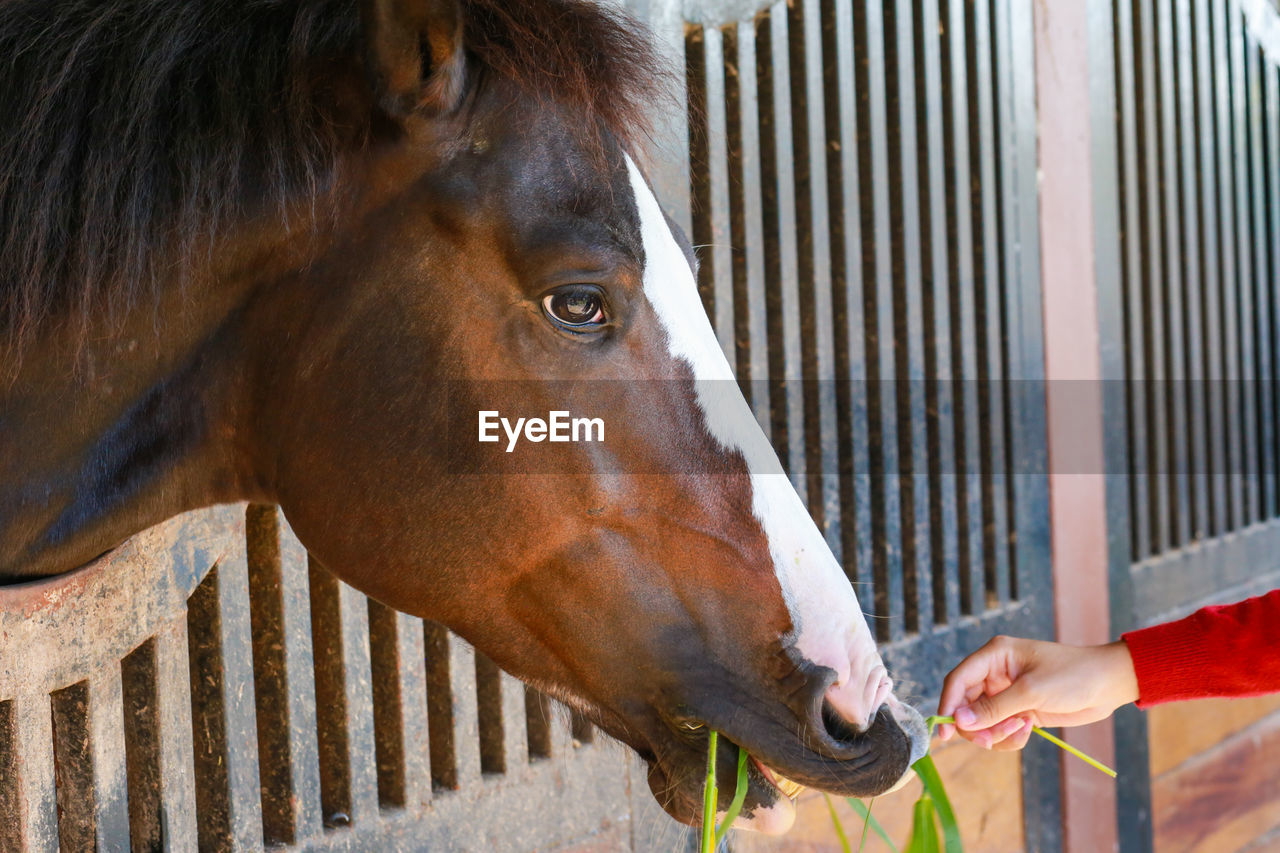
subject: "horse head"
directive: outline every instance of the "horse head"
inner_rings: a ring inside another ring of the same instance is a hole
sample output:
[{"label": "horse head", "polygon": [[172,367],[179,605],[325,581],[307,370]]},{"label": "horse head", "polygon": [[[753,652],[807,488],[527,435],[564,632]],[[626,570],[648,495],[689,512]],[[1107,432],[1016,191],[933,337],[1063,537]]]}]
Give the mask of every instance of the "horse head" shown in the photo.
[{"label": "horse head", "polygon": [[[852,587],[788,479],[737,386],[698,297],[693,250],[662,210],[642,172],[637,116],[654,90],[654,60],[638,24],[586,0],[367,0],[358,12],[342,3],[321,4],[348,19],[286,73],[320,75],[326,83],[307,89],[325,105],[303,113],[336,128],[332,181],[286,199],[287,217],[260,214],[223,228],[199,256],[213,259],[176,305],[191,336],[180,358],[156,358],[102,423],[147,428],[199,434],[132,463],[187,470],[183,488],[155,488],[156,500],[125,513],[131,526],[202,503],[248,499],[277,501],[313,557],[345,581],[398,609],[445,623],[503,667],[576,708],[648,761],[654,795],[678,820],[697,822],[708,731],[714,728],[753,757],[744,823],[770,832],[786,829],[795,815],[782,778],[844,795],[871,796],[895,786],[927,745],[920,715],[898,701]],[[593,441],[551,441],[527,424],[558,412],[583,419]],[[110,500],[87,508],[85,554],[111,545]],[[23,525],[29,543],[72,525],[65,512]],[[721,750],[722,809],[732,791],[734,751]],[[121,453],[97,438],[73,444],[82,455]],[[220,394],[181,392],[210,376],[218,377]],[[169,339],[143,331],[144,348]]]}]

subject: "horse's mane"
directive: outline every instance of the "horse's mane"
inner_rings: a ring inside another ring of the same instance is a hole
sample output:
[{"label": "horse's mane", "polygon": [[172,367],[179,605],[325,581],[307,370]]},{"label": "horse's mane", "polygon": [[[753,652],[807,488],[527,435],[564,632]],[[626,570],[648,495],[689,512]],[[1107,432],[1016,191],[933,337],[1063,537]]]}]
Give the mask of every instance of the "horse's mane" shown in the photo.
[{"label": "horse's mane", "polygon": [[[56,315],[83,326],[90,313],[111,315],[154,294],[154,289],[192,263],[196,248],[251,211],[284,211],[333,187],[343,153],[366,144],[375,118],[352,124],[329,70],[362,56],[357,0],[0,0],[0,353],[14,357],[35,331]],[[661,87],[659,64],[644,30],[623,14],[589,0],[463,0],[466,47],[483,73],[512,79],[533,97],[553,99],[584,116],[583,126],[600,128],[629,143],[644,129],[644,116]],[[156,269],[159,257],[178,263],[180,269]]]}]

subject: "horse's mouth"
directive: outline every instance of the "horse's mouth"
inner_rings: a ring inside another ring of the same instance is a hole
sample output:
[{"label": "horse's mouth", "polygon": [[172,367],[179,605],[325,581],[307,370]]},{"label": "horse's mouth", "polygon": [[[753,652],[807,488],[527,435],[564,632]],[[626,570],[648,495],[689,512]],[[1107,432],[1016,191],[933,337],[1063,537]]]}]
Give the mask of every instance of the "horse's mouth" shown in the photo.
[{"label": "horse's mouth", "polygon": [[807,787],[774,771],[757,759],[753,757],[749,759],[756,767],[770,784],[780,793],[794,802]]},{"label": "horse's mouth", "polygon": [[[750,829],[773,835],[784,833],[790,828],[795,819],[796,799],[805,787],[779,774],[752,756],[748,761],[746,774],[747,788],[740,815],[733,825],[739,829]],[[701,821],[705,758],[702,766],[675,770],[669,769],[661,762],[650,762],[649,782],[657,800],[672,817],[685,824],[696,825]],[[726,775],[724,759],[719,762],[717,820],[722,820],[735,794],[737,750],[735,745],[721,738],[720,750],[722,755],[727,752],[735,770],[733,775]],[[683,779],[683,784],[673,784],[672,777]]]},{"label": "horse's mouth", "polygon": [[[787,831],[794,820],[796,799],[808,788],[843,796],[874,796],[898,787],[907,776],[907,768],[917,749],[911,738],[886,707],[877,714],[874,726],[863,734],[828,722],[828,731],[838,737],[815,749],[813,733],[803,737],[793,735],[780,744],[768,738],[753,737],[750,731],[721,730],[717,752],[718,811],[721,819],[735,796],[740,742],[747,745],[747,792],[736,827],[775,834]],[[676,728],[678,745],[650,762],[650,785],[660,804],[676,819],[689,824],[700,823],[709,727],[695,721],[685,721]]]}]

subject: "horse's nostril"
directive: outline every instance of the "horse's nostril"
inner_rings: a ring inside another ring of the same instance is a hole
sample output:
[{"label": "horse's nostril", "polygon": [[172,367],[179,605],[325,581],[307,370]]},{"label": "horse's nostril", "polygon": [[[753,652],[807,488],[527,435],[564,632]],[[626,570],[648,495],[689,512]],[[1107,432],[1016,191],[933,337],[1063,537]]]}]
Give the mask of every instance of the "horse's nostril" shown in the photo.
[{"label": "horse's nostril", "polygon": [[860,733],[853,724],[844,719],[829,702],[823,701],[821,714],[825,730],[832,739],[838,742],[850,742],[858,738]]}]

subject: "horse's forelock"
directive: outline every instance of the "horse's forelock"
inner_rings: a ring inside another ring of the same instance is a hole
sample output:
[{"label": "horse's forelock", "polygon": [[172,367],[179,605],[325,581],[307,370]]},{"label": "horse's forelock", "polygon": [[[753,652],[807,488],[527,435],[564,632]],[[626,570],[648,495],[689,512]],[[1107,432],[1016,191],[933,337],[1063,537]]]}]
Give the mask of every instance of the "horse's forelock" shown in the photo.
[{"label": "horse's forelock", "polygon": [[514,83],[530,98],[553,100],[583,120],[577,127],[590,135],[589,142],[600,145],[603,130],[629,147],[639,147],[649,134],[655,107],[669,99],[671,78],[647,30],[622,10],[593,0],[464,0],[466,18],[465,41],[470,52],[490,71]]}]

